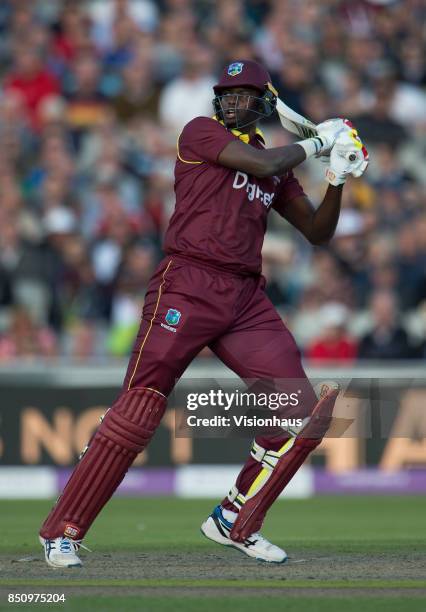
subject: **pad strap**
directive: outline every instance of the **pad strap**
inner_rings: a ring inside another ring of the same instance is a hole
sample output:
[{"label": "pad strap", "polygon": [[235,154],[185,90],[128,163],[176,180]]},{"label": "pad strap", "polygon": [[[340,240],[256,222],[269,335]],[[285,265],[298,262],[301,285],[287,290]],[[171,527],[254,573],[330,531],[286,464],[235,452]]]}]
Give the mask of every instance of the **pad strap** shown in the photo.
[{"label": "pad strap", "polygon": [[279,451],[268,450],[263,448],[254,440],[250,453],[253,459],[261,463],[264,468],[268,470],[273,470],[277,463],[282,453]]},{"label": "pad strap", "polygon": [[[236,508],[239,511],[249,497],[253,494],[252,489],[260,488],[269,474],[275,467],[280,457],[284,452],[282,448],[278,451],[268,450],[264,448],[255,441],[253,443],[250,453],[252,458],[261,463],[262,467],[266,471],[263,478],[260,478],[262,471],[250,487],[249,492],[246,496],[240,493],[236,485],[231,488],[228,494],[227,498]],[[259,483],[256,481],[260,479]]]},{"label": "pad strap", "polygon": [[240,511],[241,507],[245,504],[246,498],[243,494],[239,493],[238,488],[234,485],[233,485],[230,490],[227,497],[230,502]]}]

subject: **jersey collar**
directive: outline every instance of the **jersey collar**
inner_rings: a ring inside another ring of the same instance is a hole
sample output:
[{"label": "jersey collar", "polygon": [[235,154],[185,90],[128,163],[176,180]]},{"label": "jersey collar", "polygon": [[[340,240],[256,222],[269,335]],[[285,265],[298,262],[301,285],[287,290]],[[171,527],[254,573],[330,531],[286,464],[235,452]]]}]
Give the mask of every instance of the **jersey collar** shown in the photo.
[{"label": "jersey collar", "polygon": [[[231,133],[244,142],[248,144],[250,140],[250,138],[248,134],[244,133],[237,129],[230,129]],[[256,130],[255,137],[259,138],[265,145],[265,138],[263,132],[258,128],[256,128]],[[223,121],[217,119],[216,115],[215,114],[212,118],[217,121],[227,129]]]}]

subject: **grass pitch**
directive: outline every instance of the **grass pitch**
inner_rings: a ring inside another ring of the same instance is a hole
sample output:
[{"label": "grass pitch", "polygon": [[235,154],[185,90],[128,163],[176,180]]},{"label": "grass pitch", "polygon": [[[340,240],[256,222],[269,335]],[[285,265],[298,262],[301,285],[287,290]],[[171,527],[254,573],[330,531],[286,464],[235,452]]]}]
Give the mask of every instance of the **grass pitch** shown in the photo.
[{"label": "grass pitch", "polygon": [[1,501],[0,509],[0,610],[18,608],[45,608],[46,604],[8,604],[8,593],[65,593],[65,604],[47,604],[50,610],[121,610],[210,612],[214,610],[256,612],[263,606],[275,610],[321,612],[353,611],[378,612],[424,611],[426,607],[426,497],[319,497],[314,499],[280,501],[271,509],[263,532],[267,538],[285,548],[290,558],[285,565],[270,565],[251,560],[235,550],[214,544],[200,535],[199,526],[215,504],[208,500],[180,500],[172,498],[140,499],[113,499],[101,515],[84,541],[94,552],[81,554],[86,565],[81,569],[64,571],[49,569],[42,559],[42,549],[37,543],[37,530],[52,503],[41,501]]}]

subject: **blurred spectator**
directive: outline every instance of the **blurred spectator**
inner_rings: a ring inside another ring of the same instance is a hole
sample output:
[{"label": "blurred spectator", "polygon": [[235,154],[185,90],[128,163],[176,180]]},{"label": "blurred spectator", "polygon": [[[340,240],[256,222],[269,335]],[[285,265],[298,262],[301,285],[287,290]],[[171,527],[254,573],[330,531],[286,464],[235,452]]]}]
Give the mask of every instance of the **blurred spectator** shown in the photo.
[{"label": "blurred spectator", "polygon": [[403,224],[400,228],[397,235],[397,258],[398,280],[398,293],[401,305],[404,311],[415,307],[426,298],[426,273],[424,251],[422,254],[413,226],[417,223],[417,219],[413,221]]},{"label": "blurred spectator", "polygon": [[156,3],[151,0],[92,0],[87,3],[89,11],[88,13],[93,24],[92,37],[99,50],[104,51],[110,51],[115,42],[114,31],[114,26],[119,22],[125,18],[129,20],[139,29],[143,31],[151,31],[156,28],[158,16]]},{"label": "blurred spectator", "polygon": [[409,176],[399,162],[392,147],[386,144],[382,144],[376,147],[374,154],[374,159],[371,171],[371,180],[377,189],[383,189],[396,190],[396,192],[404,186],[404,182],[409,181],[412,177]]},{"label": "blurred spectator", "polygon": [[87,248],[80,236],[70,235],[67,240],[62,242],[60,251],[63,262],[61,297],[63,305],[63,311],[66,315],[65,324],[69,324],[76,320],[93,321],[106,319],[109,315],[107,302],[102,294],[97,282]]},{"label": "blurred spectator", "polygon": [[155,252],[149,244],[137,243],[127,250],[116,278],[116,289],[113,300],[111,318],[111,329],[108,343],[108,347],[111,353],[117,356],[125,356],[129,351],[133,343],[135,334],[139,326],[141,310],[146,289],[150,278],[154,270]]},{"label": "blurred spectator", "polygon": [[47,320],[47,311],[50,304],[50,300],[47,294],[48,290],[48,282],[43,254],[37,245],[25,239],[20,231],[18,216],[11,215],[0,224],[0,306],[11,307],[17,305],[24,306],[29,309],[32,316],[40,322]]},{"label": "blurred spectator", "polygon": [[266,286],[265,291],[272,304],[278,309],[282,308],[289,302],[289,298],[286,293],[285,289],[279,281],[274,265],[270,263],[265,255],[265,251],[263,251],[263,260],[262,273],[265,278],[267,283]]},{"label": "blurred spectator", "polygon": [[39,111],[40,103],[48,96],[59,93],[60,87],[56,77],[47,68],[43,61],[42,53],[39,49],[30,47],[23,43],[14,50],[14,68],[7,74],[4,84],[4,90],[15,91],[21,94],[27,111],[29,120],[33,129],[36,130],[39,128]]},{"label": "blurred spectator", "polygon": [[67,190],[70,188],[74,173],[74,160],[71,154],[71,151],[66,140],[66,136],[61,133],[47,133],[40,145],[39,155],[33,164],[23,182],[23,186],[28,197],[38,198],[39,190],[43,189],[44,183],[48,177],[53,177],[57,181],[63,183]]},{"label": "blurred spectator", "polygon": [[318,320],[321,330],[319,336],[311,343],[306,352],[307,357],[317,362],[333,361],[337,364],[342,362],[346,363],[354,361],[357,353],[357,344],[355,340],[351,338],[346,329],[348,321],[349,313],[346,307],[338,303],[327,303],[320,309]]},{"label": "blurred spectator", "polygon": [[0,99],[0,137],[2,145],[2,150],[1,155],[4,161],[8,160],[14,165],[20,166],[32,152],[34,145],[34,136],[31,132],[30,120],[28,116],[24,99],[20,91],[13,88],[4,92]]},{"label": "blurred spectator", "polygon": [[353,288],[348,277],[339,263],[332,255],[329,251],[324,250],[318,252],[313,263],[313,284],[317,289],[324,302],[338,302],[349,306],[353,303],[355,298]]},{"label": "blurred spectator", "polygon": [[420,45],[417,45],[415,41],[411,38],[407,38],[402,44],[401,53],[398,61],[400,77],[403,82],[411,83],[420,86],[426,85],[426,63],[424,54]]},{"label": "blurred spectator", "polygon": [[82,222],[84,226],[83,232],[90,239],[106,237],[111,231],[120,236],[124,230],[126,235],[134,236],[141,230],[141,221],[136,200],[128,195],[132,195],[131,191],[126,193],[126,184],[122,185],[113,177],[100,175],[93,191],[87,199],[83,199],[82,206]]},{"label": "blurred spectator", "polygon": [[12,312],[10,325],[8,331],[4,334],[0,336],[0,362],[12,361],[16,359],[27,359],[38,360],[41,358],[50,358],[57,355],[57,345],[55,335],[47,328],[42,326],[38,326],[34,323],[26,310],[22,308],[15,308]]},{"label": "blurred spectator", "polygon": [[84,14],[79,6],[75,3],[66,3],[60,16],[55,28],[55,34],[52,45],[52,50],[54,54],[54,62],[58,70],[62,72],[79,54],[90,50],[93,46],[90,35],[90,21]]},{"label": "blurred spectator", "polygon": [[66,356],[76,362],[85,361],[102,356],[105,352],[104,348],[101,343],[101,350],[99,350],[100,346],[99,336],[102,334],[94,321],[76,318],[69,324],[64,333],[64,352]]},{"label": "blurred spectator", "polygon": [[374,89],[375,101],[368,113],[362,112],[351,118],[361,134],[368,134],[368,142],[375,144],[383,143],[388,145],[393,148],[401,146],[407,137],[407,133],[401,123],[392,117],[391,107],[392,91],[395,85],[394,82],[387,83],[380,81],[376,81]]},{"label": "blurred spectator", "polygon": [[358,355],[360,359],[383,360],[399,360],[415,357],[415,352],[410,344],[407,333],[401,326],[397,307],[395,294],[389,291],[383,290],[378,290],[372,294],[370,306],[371,310],[373,327],[360,341]]},{"label": "blurred spectator", "polygon": [[144,62],[138,59],[134,59],[125,66],[122,71],[122,76],[123,80],[120,94],[114,98],[113,103],[117,119],[125,123],[134,118],[140,116],[150,117],[154,119],[158,116],[159,90],[153,80],[152,67],[148,62]]},{"label": "blurred spectator", "polygon": [[178,134],[186,123],[196,116],[204,115],[212,116],[212,101],[213,97],[212,88],[216,80],[210,72],[212,67],[211,54],[206,48],[196,47],[186,61],[182,75],[168,84],[162,91],[160,98],[159,116],[164,126]]},{"label": "blurred spectator", "polygon": [[287,57],[282,66],[281,72],[277,74],[276,85],[286,103],[293,109],[301,114],[310,116],[314,122],[319,118],[319,123],[322,119],[316,114],[309,114],[313,94],[313,90],[318,91],[315,87],[315,83],[312,83],[312,73],[311,66],[301,61],[301,58],[294,55]]},{"label": "blurred spectator", "polygon": [[67,93],[67,120],[78,147],[80,143],[81,136],[88,130],[99,125],[103,122],[107,112],[106,99],[101,89],[100,83],[102,72],[102,65],[94,53],[86,52],[75,58],[70,73],[70,82]]}]

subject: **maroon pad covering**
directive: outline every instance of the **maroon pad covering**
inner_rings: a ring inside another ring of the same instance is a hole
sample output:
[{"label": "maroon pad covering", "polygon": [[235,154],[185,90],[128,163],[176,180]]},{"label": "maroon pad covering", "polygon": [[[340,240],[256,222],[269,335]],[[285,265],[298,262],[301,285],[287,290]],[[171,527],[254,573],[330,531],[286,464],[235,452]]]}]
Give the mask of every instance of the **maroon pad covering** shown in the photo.
[{"label": "maroon pad covering", "polygon": [[246,501],[240,510],[230,534],[231,539],[237,542],[243,542],[253,533],[259,531],[268,510],[308,456],[320,443],[330,425],[335,402],[340,389],[332,389],[327,395],[318,402],[312,413],[311,420],[303,431],[296,439],[292,448],[278,460],[277,464],[265,484],[253,497]]},{"label": "maroon pad covering", "polygon": [[104,419],[70,478],[64,490],[40,530],[40,535],[48,540],[64,535],[76,540],[82,539],[98,514],[120,484],[137,455],[146,447],[160,422],[166,407],[166,398],[152,390],[137,388],[121,395],[117,401],[106,414]]}]

